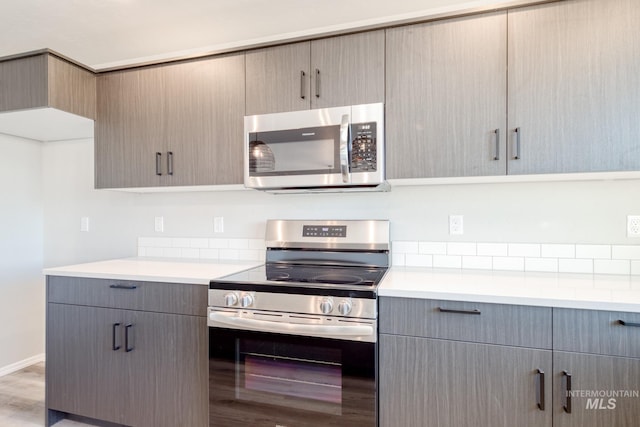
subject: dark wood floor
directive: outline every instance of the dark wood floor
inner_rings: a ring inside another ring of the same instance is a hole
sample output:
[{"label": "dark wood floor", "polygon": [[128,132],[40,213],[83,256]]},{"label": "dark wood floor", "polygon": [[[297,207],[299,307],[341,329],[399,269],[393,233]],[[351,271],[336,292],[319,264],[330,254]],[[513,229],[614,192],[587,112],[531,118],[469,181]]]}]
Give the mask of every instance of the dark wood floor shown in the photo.
[{"label": "dark wood floor", "polygon": [[[38,363],[0,378],[0,427],[44,427],[44,395],[45,367],[44,363]],[[54,426],[59,427],[73,427],[88,426],[90,425],[70,420],[64,420]]]}]

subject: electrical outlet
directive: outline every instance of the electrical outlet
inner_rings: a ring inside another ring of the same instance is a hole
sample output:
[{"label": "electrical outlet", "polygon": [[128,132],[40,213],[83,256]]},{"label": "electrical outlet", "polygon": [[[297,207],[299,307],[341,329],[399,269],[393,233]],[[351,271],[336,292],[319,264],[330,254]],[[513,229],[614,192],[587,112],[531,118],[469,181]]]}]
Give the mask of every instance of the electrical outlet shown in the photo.
[{"label": "electrical outlet", "polygon": [[214,233],[223,233],[224,231],[224,218],[222,217],[214,217]]},{"label": "electrical outlet", "polygon": [[83,232],[88,232],[89,230],[89,218],[87,217],[81,217],[80,226],[80,231]]},{"label": "electrical outlet", "polygon": [[640,237],[640,215],[628,215],[627,218],[627,237]]},{"label": "electrical outlet", "polygon": [[164,221],[162,216],[158,217],[155,217],[154,224],[155,233],[156,232],[164,232]]},{"label": "electrical outlet", "polygon": [[464,231],[463,226],[463,215],[450,215],[449,218],[449,234],[452,235],[462,235]]}]

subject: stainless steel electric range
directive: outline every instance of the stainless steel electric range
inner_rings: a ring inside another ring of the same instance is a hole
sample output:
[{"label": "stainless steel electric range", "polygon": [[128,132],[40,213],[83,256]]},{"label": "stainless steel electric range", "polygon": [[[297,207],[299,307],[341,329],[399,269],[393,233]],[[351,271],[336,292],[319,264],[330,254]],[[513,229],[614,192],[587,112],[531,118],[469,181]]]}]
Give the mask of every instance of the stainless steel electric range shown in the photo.
[{"label": "stainless steel electric range", "polygon": [[377,421],[376,387],[377,289],[389,266],[389,222],[382,220],[309,221],[273,220],[266,223],[266,264],[210,282],[208,315],[209,335],[210,426],[279,426],[283,427],[318,426],[375,426]]}]

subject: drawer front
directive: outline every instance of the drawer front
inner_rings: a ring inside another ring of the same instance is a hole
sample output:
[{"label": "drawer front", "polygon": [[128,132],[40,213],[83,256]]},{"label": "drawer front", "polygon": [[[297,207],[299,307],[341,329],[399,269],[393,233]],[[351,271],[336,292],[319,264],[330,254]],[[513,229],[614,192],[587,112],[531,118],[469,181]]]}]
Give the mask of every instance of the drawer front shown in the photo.
[{"label": "drawer front", "polygon": [[546,349],[551,349],[552,342],[551,331],[551,323],[552,317],[551,308],[451,301],[402,298],[383,298],[379,299],[379,328],[382,333],[495,344],[519,346]]},{"label": "drawer front", "polygon": [[47,276],[47,302],[113,308],[148,311],[202,316],[206,316],[208,286],[170,283],[133,281],[53,276]]},{"label": "drawer front", "polygon": [[553,313],[553,344],[554,350],[558,350],[618,356],[640,358],[640,313],[554,308]]}]

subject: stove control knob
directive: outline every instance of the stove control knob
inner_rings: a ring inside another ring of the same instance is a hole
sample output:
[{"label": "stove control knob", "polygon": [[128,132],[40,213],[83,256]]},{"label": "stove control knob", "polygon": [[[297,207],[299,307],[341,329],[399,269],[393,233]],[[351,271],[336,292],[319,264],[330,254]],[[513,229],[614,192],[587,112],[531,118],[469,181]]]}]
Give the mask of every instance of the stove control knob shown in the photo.
[{"label": "stove control knob", "polygon": [[320,303],[320,311],[324,314],[329,314],[332,312],[333,308],[333,302],[331,298],[323,298],[323,299]]},{"label": "stove control knob", "polygon": [[341,315],[345,316],[349,314],[351,312],[352,308],[352,304],[350,300],[342,300],[338,305],[338,310]]},{"label": "stove control knob", "polygon": [[244,308],[250,307],[253,304],[254,300],[252,295],[247,293],[243,293],[241,296],[240,301],[240,305]]},{"label": "stove control knob", "polygon": [[238,302],[238,297],[236,293],[228,293],[224,295],[225,306],[235,306]]}]

